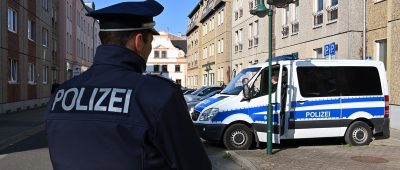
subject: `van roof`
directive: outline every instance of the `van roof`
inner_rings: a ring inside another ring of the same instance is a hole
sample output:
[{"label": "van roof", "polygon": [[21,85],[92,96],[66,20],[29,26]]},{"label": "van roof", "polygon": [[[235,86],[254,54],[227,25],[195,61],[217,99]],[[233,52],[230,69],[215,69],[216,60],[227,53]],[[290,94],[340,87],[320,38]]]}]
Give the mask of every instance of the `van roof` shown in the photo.
[{"label": "van roof", "polygon": [[[272,65],[277,64],[281,64],[286,65],[292,63],[297,63],[301,62],[301,63],[306,65],[309,64],[309,66],[317,65],[320,66],[333,66],[337,65],[342,66],[374,66],[376,67],[383,66],[383,64],[381,61],[369,60],[337,60],[317,59],[300,59],[298,60],[284,60],[274,61],[273,60]],[[263,62],[265,63],[261,63],[254,65],[249,66],[248,68],[259,67],[268,67],[269,63],[267,62]]]}]

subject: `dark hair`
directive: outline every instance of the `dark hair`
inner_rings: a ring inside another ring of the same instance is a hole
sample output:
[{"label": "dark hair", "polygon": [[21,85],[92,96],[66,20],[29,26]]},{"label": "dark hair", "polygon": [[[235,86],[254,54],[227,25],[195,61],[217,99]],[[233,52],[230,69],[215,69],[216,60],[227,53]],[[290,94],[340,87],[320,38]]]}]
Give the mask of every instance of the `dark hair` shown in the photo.
[{"label": "dark hair", "polygon": [[146,44],[148,40],[147,35],[150,34],[150,31],[146,30],[142,30],[140,31],[109,31],[111,32],[105,31],[100,31],[99,33],[99,37],[101,41],[102,44],[113,44],[123,46],[125,46],[128,41],[134,36],[135,36],[140,33],[143,34],[143,40]]}]

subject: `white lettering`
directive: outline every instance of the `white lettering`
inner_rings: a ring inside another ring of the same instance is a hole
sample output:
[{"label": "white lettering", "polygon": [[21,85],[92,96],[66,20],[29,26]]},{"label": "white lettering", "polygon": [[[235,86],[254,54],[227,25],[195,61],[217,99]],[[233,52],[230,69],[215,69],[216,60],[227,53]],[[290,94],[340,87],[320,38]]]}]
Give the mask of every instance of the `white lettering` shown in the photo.
[{"label": "white lettering", "polygon": [[124,108],[123,113],[128,113],[130,100],[132,91],[130,88],[127,92],[125,99]]},{"label": "white lettering", "polygon": [[[74,108],[76,101],[76,99],[78,95],[78,89],[76,88],[70,88],[72,89],[68,89],[65,93],[62,101],[62,107],[65,111],[69,111],[73,109],[71,108]],[[75,93],[73,94],[73,98],[69,106],[66,105],[66,99],[68,95],[71,92]]]},{"label": "white lettering", "polygon": [[93,111],[93,106],[95,97],[98,91],[98,88],[94,88],[94,89],[91,96],[89,103],[89,110],[92,111]]},{"label": "white lettering", "polygon": [[306,112],[306,117],[309,118],[307,117],[316,118],[325,118],[330,117],[330,111],[321,111],[319,112]]},{"label": "white lettering", "polygon": [[101,88],[100,87],[99,92],[104,92],[103,94],[97,102],[96,102],[94,110],[97,111],[107,111],[107,106],[101,106],[101,104],[110,92],[111,90],[111,88]]},{"label": "white lettering", "polygon": [[62,98],[64,94],[64,89],[60,89],[62,90],[58,90],[55,97],[52,108],[52,112],[53,111],[55,106],[57,102],[61,101]]},{"label": "white lettering", "polygon": [[85,90],[85,88],[81,88],[79,93],[76,105],[76,110],[87,110],[88,106],[85,106],[81,105],[81,102],[82,96]]},{"label": "white lettering", "polygon": [[122,110],[122,108],[116,107],[114,107],[114,103],[117,102],[122,102],[122,98],[121,97],[117,97],[116,94],[119,93],[125,93],[126,91],[126,89],[113,88],[111,95],[110,102],[109,101],[108,111],[115,112],[119,112],[119,114]]}]

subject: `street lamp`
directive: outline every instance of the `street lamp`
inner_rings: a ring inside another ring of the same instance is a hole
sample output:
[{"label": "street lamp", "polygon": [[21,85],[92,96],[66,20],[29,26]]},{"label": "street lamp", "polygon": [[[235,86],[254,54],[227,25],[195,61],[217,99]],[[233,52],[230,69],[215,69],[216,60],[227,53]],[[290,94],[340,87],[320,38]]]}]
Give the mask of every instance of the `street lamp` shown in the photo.
[{"label": "street lamp", "polygon": [[271,6],[267,9],[264,2],[264,0],[258,0],[258,4],[255,9],[250,9],[250,14],[255,15],[259,17],[263,17],[266,15],[270,16],[269,17],[269,26],[268,35],[269,33],[268,40],[269,57],[268,74],[268,83],[269,81],[268,90],[268,102],[267,123],[268,127],[267,132],[267,153],[268,155],[272,155],[272,138],[273,120],[272,122],[273,117],[272,106],[271,102],[272,84],[271,80],[272,74],[272,68],[271,70],[272,62],[272,19],[273,13],[272,6],[274,6],[278,8],[282,8],[291,3],[295,1],[296,0],[267,0],[267,3]]}]

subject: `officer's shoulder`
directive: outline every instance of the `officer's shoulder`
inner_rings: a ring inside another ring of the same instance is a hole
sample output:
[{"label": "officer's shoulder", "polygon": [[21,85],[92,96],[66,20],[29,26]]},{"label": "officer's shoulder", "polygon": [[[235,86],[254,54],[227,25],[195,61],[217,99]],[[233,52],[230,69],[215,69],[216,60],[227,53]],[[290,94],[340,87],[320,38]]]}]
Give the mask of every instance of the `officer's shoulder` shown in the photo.
[{"label": "officer's shoulder", "polygon": [[152,74],[146,74],[147,77],[153,81],[157,82],[164,83],[171,85],[173,87],[179,88],[178,87],[180,86],[177,84],[172,80],[164,77],[160,75]]}]

